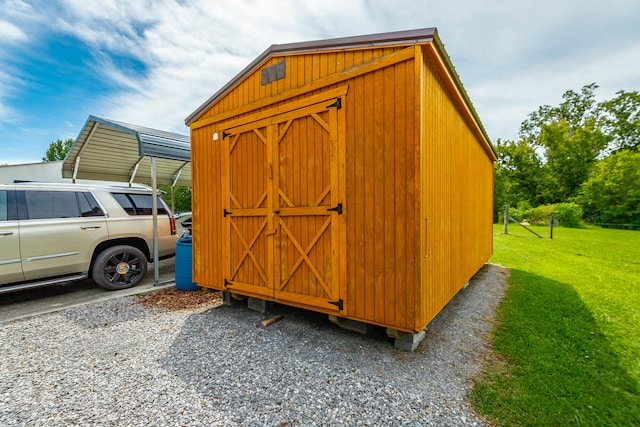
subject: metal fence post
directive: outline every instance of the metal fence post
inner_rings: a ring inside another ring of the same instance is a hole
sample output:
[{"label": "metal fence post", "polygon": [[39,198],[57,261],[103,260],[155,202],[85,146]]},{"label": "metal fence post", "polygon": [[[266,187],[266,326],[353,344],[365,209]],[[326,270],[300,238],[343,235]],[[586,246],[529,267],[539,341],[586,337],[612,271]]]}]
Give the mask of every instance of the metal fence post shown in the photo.
[{"label": "metal fence post", "polygon": [[509,214],[509,206],[508,204],[503,207],[505,208],[504,215],[504,223],[503,234],[508,234],[508,230]]}]

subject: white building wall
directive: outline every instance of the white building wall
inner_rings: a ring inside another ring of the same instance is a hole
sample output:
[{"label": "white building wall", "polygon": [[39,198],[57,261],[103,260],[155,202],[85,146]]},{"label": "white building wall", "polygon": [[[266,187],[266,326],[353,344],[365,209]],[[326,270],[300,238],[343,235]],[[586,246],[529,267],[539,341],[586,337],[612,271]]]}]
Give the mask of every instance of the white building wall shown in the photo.
[{"label": "white building wall", "polygon": [[[10,184],[18,182],[35,182],[58,183],[72,183],[72,179],[62,177],[62,167],[63,161],[53,161],[49,162],[45,162],[15,165],[0,165],[0,184]],[[80,184],[117,185],[128,185],[128,183],[119,183],[107,181],[91,180],[77,179],[76,182]],[[133,186],[142,186],[142,184],[133,184]]]},{"label": "white building wall", "polygon": [[15,165],[6,165],[0,166],[0,184],[9,184],[21,181],[46,182],[51,182],[55,183],[62,182],[71,182],[71,179],[62,178],[62,165],[63,161],[54,161],[50,162],[46,162]]}]

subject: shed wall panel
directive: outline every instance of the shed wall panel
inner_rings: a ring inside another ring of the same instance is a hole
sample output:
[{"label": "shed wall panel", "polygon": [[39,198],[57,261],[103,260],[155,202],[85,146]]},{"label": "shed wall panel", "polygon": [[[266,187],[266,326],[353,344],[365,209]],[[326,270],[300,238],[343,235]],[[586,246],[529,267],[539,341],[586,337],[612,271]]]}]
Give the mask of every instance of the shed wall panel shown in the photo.
[{"label": "shed wall panel", "polygon": [[458,100],[447,85],[450,80],[438,61],[431,55],[425,55],[423,64],[424,98],[425,105],[423,121],[422,166],[423,218],[426,224],[426,237],[423,267],[422,292],[428,299],[421,307],[421,318],[419,324],[428,324],[484,263],[490,257],[492,247],[491,220],[493,165],[475,132],[471,129]]},{"label": "shed wall panel", "polygon": [[191,151],[192,159],[197,160],[192,162],[192,191],[193,227],[193,275],[194,281],[210,287],[222,285],[222,270],[223,262],[220,248],[222,232],[222,223],[220,214],[223,210],[222,198],[220,145],[212,140],[213,131],[208,127],[191,131]]},{"label": "shed wall panel", "polygon": [[409,60],[354,78],[347,82],[350,88],[345,105],[347,118],[346,173],[347,233],[347,314],[351,318],[378,324],[390,325],[400,329],[412,329],[415,315],[415,233],[411,226],[415,225],[415,190],[408,187],[415,184],[415,158],[416,148],[414,111],[415,107],[415,84],[413,60]]}]

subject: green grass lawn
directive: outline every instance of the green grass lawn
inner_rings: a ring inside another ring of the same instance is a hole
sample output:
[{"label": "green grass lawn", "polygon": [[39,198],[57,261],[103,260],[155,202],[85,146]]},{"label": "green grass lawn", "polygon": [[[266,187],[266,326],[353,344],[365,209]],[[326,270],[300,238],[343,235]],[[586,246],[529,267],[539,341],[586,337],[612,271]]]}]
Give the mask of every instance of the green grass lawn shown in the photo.
[{"label": "green grass lawn", "polygon": [[582,229],[555,228],[553,241],[548,238],[548,227],[533,227],[544,239],[540,239],[515,224],[510,224],[508,235],[502,234],[502,226],[494,226],[494,255],[490,261],[507,267],[511,270],[510,287],[499,308],[493,343],[497,358],[491,362],[483,376],[479,378],[470,397],[476,408],[498,424],[508,426],[557,426],[576,425],[599,426],[640,426],[640,232],[589,227]]}]

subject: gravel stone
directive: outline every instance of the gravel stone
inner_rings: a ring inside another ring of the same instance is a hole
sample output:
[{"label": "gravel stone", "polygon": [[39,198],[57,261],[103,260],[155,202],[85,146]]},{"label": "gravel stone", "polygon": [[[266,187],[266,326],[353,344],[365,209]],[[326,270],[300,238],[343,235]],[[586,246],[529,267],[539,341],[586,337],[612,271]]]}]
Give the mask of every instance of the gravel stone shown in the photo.
[{"label": "gravel stone", "polygon": [[[136,303],[135,297],[126,297],[7,323],[0,326],[0,426],[57,426],[80,425],[122,426],[321,426],[368,426],[391,425],[414,426],[481,426],[486,424],[473,412],[465,398],[473,376],[480,372],[485,355],[490,351],[488,340],[496,307],[505,292],[506,270],[488,263],[428,326],[426,338],[412,354],[397,350],[381,327],[366,336],[344,330],[329,322],[326,315],[279,305],[267,316],[240,306],[222,306],[209,310],[154,311]],[[259,322],[276,313],[284,318],[266,328]]]}]

